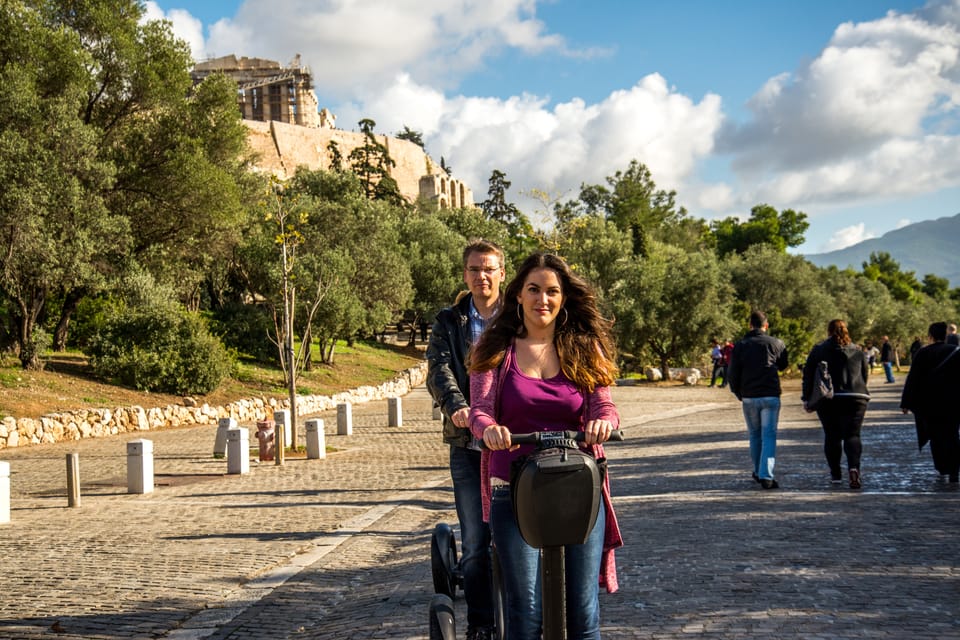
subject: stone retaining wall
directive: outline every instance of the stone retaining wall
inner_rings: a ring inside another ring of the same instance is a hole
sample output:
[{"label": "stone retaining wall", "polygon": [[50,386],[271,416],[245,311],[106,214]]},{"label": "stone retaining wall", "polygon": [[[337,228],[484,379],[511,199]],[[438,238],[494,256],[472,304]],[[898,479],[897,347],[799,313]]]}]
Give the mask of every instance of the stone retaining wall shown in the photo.
[{"label": "stone retaining wall", "polygon": [[[218,408],[205,404],[199,406],[173,405],[148,409],[138,406],[110,409],[88,409],[48,414],[38,418],[26,418],[4,417],[0,423],[0,449],[36,444],[75,440],[83,438],[108,436],[135,431],[147,431],[193,424],[217,424],[220,418],[233,418],[240,424],[249,423],[272,418],[275,409],[289,409],[289,399],[265,398],[243,399]],[[403,371],[394,379],[378,386],[364,386],[330,396],[297,396],[298,415],[304,416],[334,409],[341,403],[355,404],[405,395],[414,387],[425,382],[427,366],[427,362]]]}]

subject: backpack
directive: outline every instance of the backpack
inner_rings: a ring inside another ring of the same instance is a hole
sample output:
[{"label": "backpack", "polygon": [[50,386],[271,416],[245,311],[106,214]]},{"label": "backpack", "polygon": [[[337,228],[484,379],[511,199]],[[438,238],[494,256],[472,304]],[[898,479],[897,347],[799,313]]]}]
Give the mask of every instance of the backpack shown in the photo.
[{"label": "backpack", "polygon": [[824,399],[832,399],[834,396],[834,386],[828,369],[828,365],[826,361],[820,361],[815,370],[811,392],[807,404],[808,408],[815,411]]}]

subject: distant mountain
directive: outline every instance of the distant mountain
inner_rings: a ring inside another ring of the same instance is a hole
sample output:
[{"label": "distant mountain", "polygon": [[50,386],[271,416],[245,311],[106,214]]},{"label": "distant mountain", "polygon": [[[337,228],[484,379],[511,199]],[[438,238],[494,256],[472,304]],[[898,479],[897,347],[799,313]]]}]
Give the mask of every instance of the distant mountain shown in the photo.
[{"label": "distant mountain", "polygon": [[834,265],[842,269],[849,266],[861,272],[863,262],[867,261],[872,252],[885,252],[898,262],[902,271],[913,271],[918,280],[929,274],[948,279],[952,288],[960,286],[960,213],[954,216],[916,223],[887,233],[878,238],[869,239],[843,249],[826,253],[805,255],[806,259],[820,267]]}]

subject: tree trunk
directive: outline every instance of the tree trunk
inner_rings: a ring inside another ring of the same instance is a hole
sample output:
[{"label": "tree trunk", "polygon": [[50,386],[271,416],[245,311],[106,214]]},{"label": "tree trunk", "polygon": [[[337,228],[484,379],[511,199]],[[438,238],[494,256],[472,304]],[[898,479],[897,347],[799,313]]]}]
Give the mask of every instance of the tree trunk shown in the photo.
[{"label": "tree trunk", "polygon": [[68,292],[65,297],[58,322],[53,337],[53,350],[57,352],[62,352],[66,350],[69,327],[70,322],[72,318],[72,314],[76,312],[80,302],[85,296],[85,291],[81,289],[75,289]]},{"label": "tree trunk", "polygon": [[43,369],[42,350],[41,345],[37,345],[34,333],[37,325],[37,320],[44,305],[45,297],[44,293],[38,292],[36,296],[31,299],[29,307],[23,301],[19,301],[20,312],[18,320],[19,346],[19,357],[23,370],[39,371]]},{"label": "tree trunk", "polygon": [[419,313],[415,315],[415,316],[410,326],[410,336],[408,346],[413,347],[416,345],[416,339],[417,329],[420,323],[421,317]]},{"label": "tree trunk", "polygon": [[301,349],[305,349],[303,369],[305,371],[313,371],[312,358],[312,331],[310,326],[307,327],[302,338]]},{"label": "tree trunk", "polygon": [[669,359],[666,353],[660,353],[660,363],[661,369],[663,376],[663,380],[670,380],[671,378],[670,374]]}]

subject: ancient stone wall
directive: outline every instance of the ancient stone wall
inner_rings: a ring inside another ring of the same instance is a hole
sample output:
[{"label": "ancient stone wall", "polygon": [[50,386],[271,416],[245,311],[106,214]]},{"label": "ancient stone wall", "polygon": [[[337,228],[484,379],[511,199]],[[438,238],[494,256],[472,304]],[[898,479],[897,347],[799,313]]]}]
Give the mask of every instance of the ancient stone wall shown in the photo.
[{"label": "ancient stone wall", "polygon": [[[331,128],[310,128],[278,122],[261,122],[244,120],[249,131],[248,142],[258,157],[256,165],[260,170],[274,174],[283,179],[291,177],[300,165],[312,170],[331,169],[331,157],[328,148],[330,142],[335,141],[345,162],[350,152],[366,143],[364,133]],[[420,146],[409,141],[378,135],[376,140],[386,147],[391,158],[396,164],[391,170],[391,175],[396,181],[401,194],[412,203],[422,196],[437,203],[440,208],[474,207],[473,193],[464,183],[447,175]]]},{"label": "ancient stone wall", "polygon": [[[289,409],[289,399],[267,398],[251,398],[237,401],[221,407],[174,405],[147,409],[137,406],[110,409],[102,408],[53,413],[37,418],[16,418],[8,415],[0,421],[0,449],[115,435],[130,432],[155,430],[193,424],[206,424],[217,425],[220,418],[233,418],[241,425],[272,418],[274,410]],[[297,396],[298,416],[306,416],[334,409],[341,403],[355,404],[405,395],[414,387],[425,382],[427,362],[403,371],[393,380],[377,386],[366,386],[330,396]]]}]

